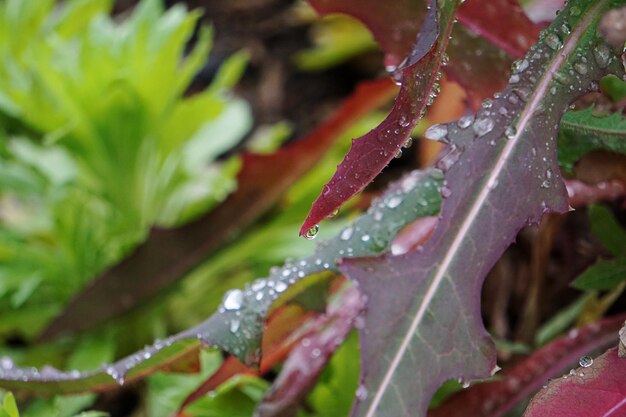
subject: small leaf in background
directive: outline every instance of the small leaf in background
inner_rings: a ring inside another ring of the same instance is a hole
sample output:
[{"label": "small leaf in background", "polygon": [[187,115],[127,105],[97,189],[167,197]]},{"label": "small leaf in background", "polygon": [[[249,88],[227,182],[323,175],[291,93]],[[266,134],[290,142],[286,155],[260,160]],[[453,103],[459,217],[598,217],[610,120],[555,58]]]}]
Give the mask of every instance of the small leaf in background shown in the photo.
[{"label": "small leaf in background", "polygon": [[593,107],[579,111],[569,111],[563,115],[559,136],[559,158],[559,162],[566,170],[571,172],[575,162],[579,160],[584,154],[594,150],[601,149],[626,154],[626,119],[623,114],[617,113],[609,115],[596,115]]},{"label": "small leaf in background", "polygon": [[602,260],[597,262],[586,270],[574,281],[573,286],[579,289],[586,290],[609,290],[615,288],[621,283],[626,280],[626,256],[612,260]]},{"label": "small leaf in background", "polygon": [[613,214],[607,207],[599,205],[591,205],[589,213],[591,224],[591,230],[594,235],[599,238],[604,247],[610,251],[615,256],[619,256],[626,255],[626,230],[618,223]]},{"label": "small leaf in background", "polygon": [[602,355],[594,359],[588,356],[581,357],[578,366],[565,375],[550,382],[533,397],[523,417],[620,417],[626,415],[626,403],[623,398],[626,390],[626,360],[618,357],[618,348],[612,348]]},{"label": "small leaf in background", "polygon": [[2,401],[2,408],[0,412],[3,417],[19,417],[19,413],[15,399],[12,393],[6,393]]}]

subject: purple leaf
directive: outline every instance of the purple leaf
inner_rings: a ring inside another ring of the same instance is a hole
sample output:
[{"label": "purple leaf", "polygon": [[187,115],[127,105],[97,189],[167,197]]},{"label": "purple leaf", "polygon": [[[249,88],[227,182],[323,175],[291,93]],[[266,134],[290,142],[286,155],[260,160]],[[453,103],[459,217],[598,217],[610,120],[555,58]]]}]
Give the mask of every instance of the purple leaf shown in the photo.
[{"label": "purple leaf", "polygon": [[549,378],[553,378],[567,367],[577,362],[579,358],[597,349],[605,349],[616,342],[618,338],[617,332],[624,322],[625,315],[621,314],[588,325],[580,328],[570,330],[567,334],[553,341],[539,349],[531,355],[494,376],[496,380],[474,384],[470,387],[454,394],[441,405],[428,413],[428,417],[499,417],[504,415],[516,406],[523,399],[546,383]]},{"label": "purple leaf", "polygon": [[416,44],[401,70],[403,82],[399,94],[389,115],[378,127],[352,142],[352,147],[329,182],[323,188],[322,192],[313,205],[299,232],[303,236],[323,219],[328,217],[346,201],[364,188],[390,162],[405,143],[427,105],[440,75],[443,54],[454,22],[454,16],[459,0],[442,1],[443,6],[430,8]]},{"label": "purple leaf", "polygon": [[489,376],[495,365],[495,350],[480,318],[480,291],[485,276],[523,226],[539,222],[545,212],[567,212],[568,206],[567,193],[558,168],[555,138],[561,116],[571,101],[594,85],[607,71],[622,72],[615,56],[608,60],[594,58],[593,50],[603,41],[596,34],[597,21],[611,2],[605,1],[573,0],[543,35],[541,41],[529,51],[526,59],[516,62],[510,86],[494,101],[488,101],[478,114],[449,124],[432,127],[425,136],[452,144],[449,152],[438,165],[447,172],[441,220],[424,248],[405,255],[345,260],[340,269],[345,275],[356,281],[367,298],[366,327],[361,333],[362,361],[362,381],[369,394],[356,399],[352,415],[361,417],[425,415],[430,398],[443,381],[453,378],[467,380]]},{"label": "purple leaf", "polygon": [[523,417],[623,417],[626,413],[626,359],[618,357],[618,351],[616,347],[609,350],[598,358],[582,357],[579,362],[580,366],[572,372],[551,382],[534,397],[526,411]]},{"label": "purple leaf", "polygon": [[353,322],[361,312],[364,304],[361,294],[354,286],[348,286],[339,292],[330,303],[326,315],[317,318],[309,331],[292,350],[271,390],[258,407],[255,416],[260,417],[284,417],[288,415],[295,415],[300,402],[315,382],[332,355],[349,333],[352,328]]}]

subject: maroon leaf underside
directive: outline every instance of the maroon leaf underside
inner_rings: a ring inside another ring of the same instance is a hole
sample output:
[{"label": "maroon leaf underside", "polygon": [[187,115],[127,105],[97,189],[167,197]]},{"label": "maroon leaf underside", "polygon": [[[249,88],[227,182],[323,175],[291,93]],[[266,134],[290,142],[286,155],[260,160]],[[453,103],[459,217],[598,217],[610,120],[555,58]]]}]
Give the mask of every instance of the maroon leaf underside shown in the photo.
[{"label": "maroon leaf underside", "polygon": [[238,189],[219,206],[199,219],[188,224],[174,229],[154,229],[145,243],[139,246],[134,253],[96,279],[73,298],[63,312],[42,332],[41,339],[46,340],[65,334],[90,329],[112,318],[123,314],[166,288],[246,228],[275,204],[283,193],[321,158],[343,131],[364,115],[385,103],[396,93],[397,89],[391,81],[384,79],[362,83],[329,120],[305,137],[269,155],[244,154],[242,169],[238,175]]},{"label": "maroon leaf underside", "polygon": [[[586,13],[560,50],[556,51],[541,43],[529,52],[528,70],[518,74],[520,81],[507,88],[500,97],[476,116],[481,123],[463,127],[453,122],[447,126],[453,149],[440,166],[447,169],[441,220],[426,245],[417,251],[399,256],[385,255],[378,258],[346,259],[340,269],[348,277],[357,282],[367,299],[366,326],[361,332],[362,381],[370,394],[355,401],[353,416],[407,416],[424,415],[430,399],[440,384],[449,379],[472,379],[487,377],[495,366],[495,349],[482,323],[480,311],[480,291],[486,275],[523,226],[539,222],[545,212],[565,213],[568,209],[567,193],[557,165],[555,137],[561,115],[573,99],[588,89],[591,81],[599,79],[606,71],[595,67],[566,86],[553,81],[554,74],[573,64],[568,59],[606,2],[600,2]],[[484,133],[487,118],[494,124]],[[554,23],[563,24],[563,18]],[[547,92],[554,87],[554,94]]]},{"label": "maroon leaf underside", "polygon": [[502,0],[485,2],[483,1],[469,0],[460,7],[458,14],[459,23],[516,58],[523,57],[530,46],[534,44],[538,38],[539,30],[529,19],[517,0]]},{"label": "maroon leaf underside", "polygon": [[[452,78],[470,91],[474,103],[504,87],[510,58],[500,49],[492,47],[479,38],[473,37],[463,30],[456,30],[450,50],[451,63],[446,69],[442,64],[453,25],[453,20],[438,23],[445,27],[438,28],[434,6],[429,10],[414,47],[410,53],[408,47],[417,32],[415,22],[420,21],[420,9],[404,1],[384,2],[388,10],[379,10],[382,3],[374,1],[366,3],[347,0],[332,2],[326,0],[311,0],[312,5],[321,13],[341,12],[359,18],[372,32],[385,51],[388,62],[397,62],[398,53],[409,53],[402,64],[402,87],[391,113],[376,129],[353,141],[353,145],[346,157],[314,203],[300,231],[301,235],[327,217],[374,179],[401,149],[435,93],[435,89],[440,69],[444,68]],[[525,48],[536,40],[538,31],[525,15],[516,0],[500,0],[490,3],[499,13],[483,14],[484,4],[477,0],[470,0],[459,9],[459,17],[475,31],[499,47],[503,46],[515,56],[523,55]],[[391,19],[397,16],[399,8],[404,8],[403,19],[410,15],[414,20],[412,25],[403,25]],[[469,73],[483,74],[478,80],[468,79]],[[458,36],[465,42],[458,43]]]},{"label": "maroon leaf underside", "polygon": [[364,301],[357,288],[353,286],[348,286],[329,303],[327,314],[316,319],[309,331],[292,350],[272,388],[258,407],[255,416],[260,417],[282,417],[295,416],[299,408],[299,404],[314,385],[317,379],[334,352],[345,339],[351,330],[353,323],[364,307]]},{"label": "maroon leaf underside", "polygon": [[534,397],[526,411],[523,417],[622,417],[626,415],[626,359],[618,358],[618,348],[614,347],[593,361],[592,365],[586,368],[580,367],[574,370],[574,374],[568,374],[551,382]]},{"label": "maroon leaf underside", "polygon": [[[567,334],[553,341],[541,348],[525,359],[497,374],[494,381],[474,384],[469,388],[455,393],[441,405],[428,413],[428,417],[500,417],[506,414],[522,400],[538,389],[550,379],[562,373],[567,368],[577,362],[580,357],[596,350],[603,349],[615,344],[618,338],[617,332],[623,324],[626,315],[620,314],[577,329],[573,329]],[[543,414],[547,416],[552,414]]]}]

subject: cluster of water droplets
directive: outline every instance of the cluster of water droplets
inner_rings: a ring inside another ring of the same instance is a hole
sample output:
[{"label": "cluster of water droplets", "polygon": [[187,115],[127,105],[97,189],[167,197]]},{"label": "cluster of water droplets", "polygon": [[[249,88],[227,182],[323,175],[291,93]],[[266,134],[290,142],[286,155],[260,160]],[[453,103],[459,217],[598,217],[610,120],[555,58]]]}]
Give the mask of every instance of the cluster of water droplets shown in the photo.
[{"label": "cluster of water droplets", "polygon": [[[455,122],[431,125],[424,133],[425,138],[449,145],[447,154],[441,158],[437,166],[445,172],[456,162],[469,144],[483,138],[490,146],[497,146],[519,137],[518,126],[519,116],[542,81],[542,77],[553,77],[545,95],[533,103],[532,112],[533,121],[525,128],[532,129],[536,135],[545,137],[546,132],[556,131],[564,103],[568,103],[582,93],[591,89],[597,89],[597,79],[617,58],[608,45],[599,37],[593,39],[591,48],[575,48],[574,52],[554,74],[544,74],[550,62],[559,58],[567,38],[572,32],[572,22],[576,23],[582,13],[574,6],[558,18],[556,22],[542,33],[539,42],[530,49],[526,57],[513,62],[508,86],[503,92],[494,94],[494,99],[488,99],[483,102],[481,108],[476,114],[463,116]],[[550,188],[561,178],[550,169],[536,171],[532,164],[533,159],[542,158],[545,166],[550,164],[546,155],[551,155],[554,150],[550,148],[552,141],[545,140],[542,150],[533,145],[529,168],[537,177],[540,188]],[[493,189],[498,185],[496,181],[492,181],[487,185]],[[442,193],[445,197],[445,188]]]}]

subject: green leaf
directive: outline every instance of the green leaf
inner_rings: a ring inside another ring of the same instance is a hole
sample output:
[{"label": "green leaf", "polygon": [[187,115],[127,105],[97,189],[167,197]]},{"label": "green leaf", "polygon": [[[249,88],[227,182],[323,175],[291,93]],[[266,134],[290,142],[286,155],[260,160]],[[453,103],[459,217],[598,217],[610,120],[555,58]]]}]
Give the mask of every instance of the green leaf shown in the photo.
[{"label": "green leaf", "polygon": [[600,205],[592,205],[589,212],[591,224],[591,231],[613,255],[617,256],[626,255],[626,232],[622,226],[618,223],[613,214],[607,207]]},{"label": "green leaf", "polygon": [[626,98],[626,82],[620,79],[614,75],[609,75],[601,80],[600,84],[603,91],[607,93],[613,100],[613,101],[618,102]]},{"label": "green leaf", "polygon": [[574,281],[573,286],[580,289],[587,290],[609,290],[614,288],[626,279],[626,256],[612,260],[602,260],[597,262],[586,270]]},{"label": "green leaf", "polygon": [[19,417],[19,411],[14,397],[12,393],[7,393],[4,397],[2,405],[2,410],[6,417]]},{"label": "green leaf", "polygon": [[567,170],[571,171],[575,162],[586,153],[598,149],[603,149],[626,154],[626,118],[620,113],[608,115],[596,115],[593,107],[584,110],[568,112],[562,117],[558,143],[559,151],[559,164]]}]

